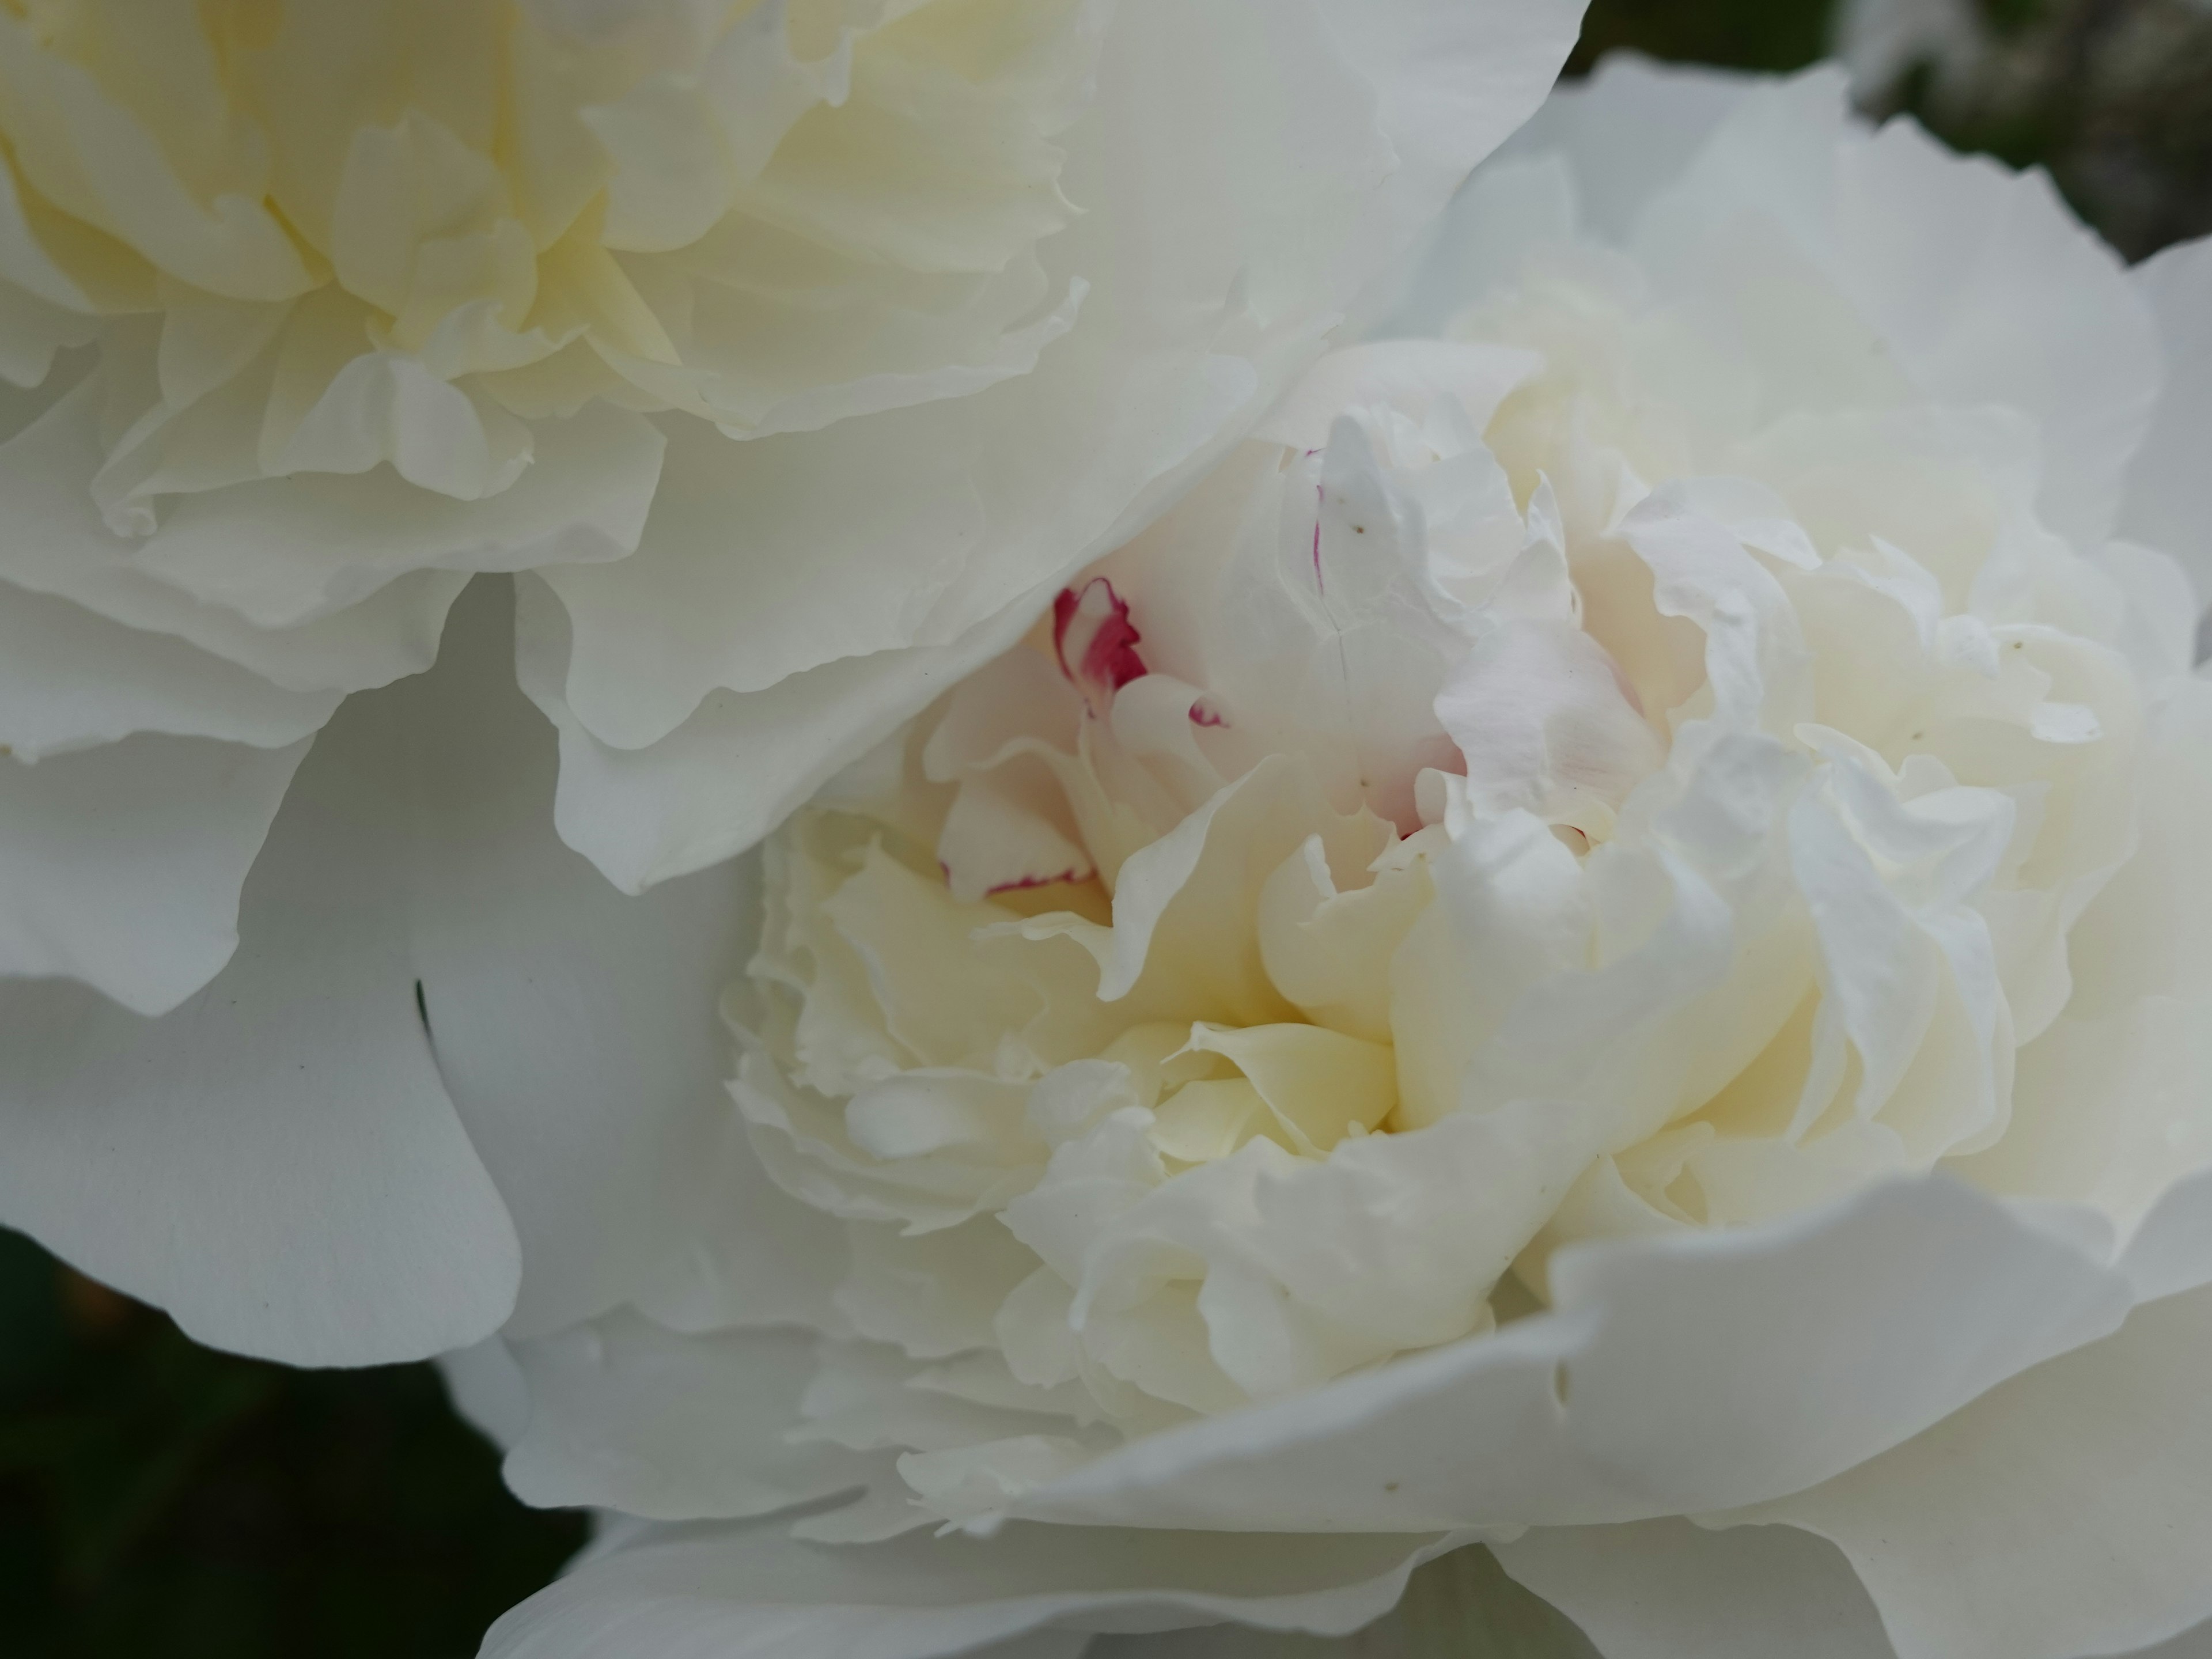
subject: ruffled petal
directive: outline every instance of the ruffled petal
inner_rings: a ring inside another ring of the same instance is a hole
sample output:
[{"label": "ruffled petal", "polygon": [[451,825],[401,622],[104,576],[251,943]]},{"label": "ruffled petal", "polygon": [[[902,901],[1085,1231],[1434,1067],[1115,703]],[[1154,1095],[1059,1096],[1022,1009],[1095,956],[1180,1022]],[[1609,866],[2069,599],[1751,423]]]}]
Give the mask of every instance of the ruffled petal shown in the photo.
[{"label": "ruffled petal", "polygon": [[2045,471],[2038,503],[2048,524],[2080,546],[2095,547],[2113,526],[2129,462],[2148,428],[2162,378],[2160,342],[2117,255],[2075,216],[2040,169],[2015,173],[1981,157],[1959,157],[1908,121],[1896,121],[1841,158],[1834,234],[1842,278],[1919,385],[1937,398],[1963,406],[1988,402],[2020,410],[2039,422]]},{"label": "ruffled petal", "polygon": [[1453,669],[1436,700],[1437,715],[1465,756],[1470,796],[1486,811],[1528,810],[1551,822],[1572,826],[1594,841],[1606,839],[1630,790],[1664,759],[1664,749],[1635,702],[1627,681],[1601,644],[1570,623],[1512,619],[1479,642]]},{"label": "ruffled petal", "polygon": [[[382,700],[368,696],[344,708],[301,769],[238,905],[240,948],[208,988],[160,1019],[142,1018],[75,986],[16,985],[0,989],[0,1103],[8,1152],[0,1164],[0,1218],[30,1233],[92,1275],[169,1310],[187,1333],[211,1345],[307,1364],[358,1364],[416,1358],[477,1341],[513,1309],[520,1264],[514,1225],[441,1085],[418,1016],[407,951],[404,750]],[[187,780],[173,776],[159,798],[115,813],[113,822],[173,825]],[[31,779],[150,744],[204,750],[216,745],[143,737],[23,770]],[[102,817],[76,813],[72,839]],[[207,777],[204,755],[191,755],[186,769]]]},{"label": "ruffled petal", "polygon": [[2201,1290],[2138,1307],[2118,1334],[2013,1378],[1915,1438],[1819,1486],[1714,1522],[1784,1522],[1832,1539],[1850,1559],[1880,1609],[1900,1659],[2071,1659],[2081,1654],[2124,1652],[2168,1638],[2212,1615],[2212,1575],[2206,1574],[2203,1541],[2212,1531],[2212,1415],[2203,1408],[2203,1357],[2212,1345],[2212,1293]]},{"label": "ruffled petal", "polygon": [[338,692],[286,690],[173,636],[142,634],[68,601],[0,584],[0,747],[22,761],[98,745],[142,732],[218,738],[269,750],[295,744],[319,729],[338,704]]},{"label": "ruffled petal", "polygon": [[224,606],[198,599],[137,567],[138,544],[114,536],[102,523],[84,484],[99,464],[97,388],[82,384],[56,400],[41,393],[36,413],[0,447],[0,579],[29,592],[63,598],[130,629],[179,638],[289,690],[349,691],[375,687],[430,666],[447,609],[468,579],[460,572],[422,569],[389,580],[362,600],[319,620],[279,629],[259,627]]},{"label": "ruffled petal", "polygon": [[2212,1281],[2212,1104],[2200,1082],[2212,1066],[2212,872],[2204,858],[2200,826],[2212,811],[2212,686],[2194,679],[2178,682],[2150,720],[2136,854],[2083,910],[2066,940],[2075,992],[2064,1011],[2021,1053],[2008,1129],[2001,1142],[1960,1163],[1960,1173],[1993,1191],[2090,1204],[2118,1221],[2129,1244],[2121,1262],[2146,1300]]},{"label": "ruffled petal", "polygon": [[856,422],[816,434],[733,443],[700,422],[671,423],[665,473],[637,553],[615,566],[556,566],[540,574],[569,616],[574,642],[562,692],[594,736],[623,750],[663,739],[692,714],[710,688],[757,693],[808,668],[908,643],[927,608],[982,538],[989,515],[975,484],[946,452],[961,423],[958,417],[933,408],[911,417],[929,426],[893,433],[882,422]]},{"label": "ruffled petal", "polygon": [[882,653],[831,662],[757,694],[714,693],[672,736],[646,749],[623,750],[601,742],[583,725],[561,690],[572,640],[568,616],[543,581],[526,575],[517,581],[518,674],[521,685],[560,733],[561,764],[554,818],[562,840],[590,859],[618,889],[629,893],[727,859],[757,842],[830,777],[872,748],[933,693],[1015,642],[1028,619],[1012,611],[949,647]]},{"label": "ruffled petal", "polygon": [[542,422],[535,430],[536,460],[510,487],[479,500],[457,500],[415,488],[386,470],[277,477],[189,495],[131,555],[134,567],[204,601],[221,605],[263,628],[289,628],[325,617],[374,593],[393,579],[417,570],[511,571],[550,562],[622,559],[637,547],[660,470],[663,440],[641,416],[595,404],[568,419]]},{"label": "ruffled petal", "polygon": [[141,1015],[168,1015],[230,962],[240,939],[240,891],[309,744],[305,739],[270,750],[198,738],[147,734],[33,763],[0,756],[0,975],[65,977],[83,981]]},{"label": "ruffled petal", "polygon": [[1713,1495],[1731,1490],[1788,1492],[1850,1467],[1966,1404],[2006,1376],[2112,1331],[2126,1313],[2130,1293],[2119,1276],[1953,1180],[1882,1184],[1789,1222],[1723,1232],[1584,1243],[1554,1261],[1552,1310],[1476,1338],[1234,1414],[1150,1435],[1024,1497],[1015,1513],[1078,1522],[1333,1530],[1620,1521],[1721,1506]]},{"label": "ruffled petal", "polygon": [[740,1653],[747,1659],[923,1659],[997,1650],[989,1644],[1063,1623],[1085,1632],[1152,1632],[1231,1620],[1267,1631],[1342,1634],[1370,1622],[1397,1601],[1413,1570],[1443,1541],[1393,1537],[1311,1539],[1011,1526],[989,1540],[914,1536],[872,1546],[830,1547],[801,1542],[769,1524],[646,1538],[589,1563],[501,1617],[487,1635],[482,1659],[604,1659],[611,1638],[629,1651]]},{"label": "ruffled petal", "polygon": [[1957,406],[2001,404],[2039,425],[2043,469],[2039,503],[2045,520],[2079,545],[2096,546],[2112,528],[2130,459],[2148,428],[2161,381],[2158,333],[2117,256],[2067,210],[2047,176],[1949,152],[1910,121],[1893,121],[1870,137],[1844,137],[1844,81],[1826,66],[1790,82],[1758,88],[1733,107],[1681,174],[1645,203],[1638,245],[1660,280],[1686,291],[1729,291],[1710,274],[1711,260],[1747,258],[1747,219],[1779,230],[1792,252],[1863,313],[1887,354],[1923,394]]}]

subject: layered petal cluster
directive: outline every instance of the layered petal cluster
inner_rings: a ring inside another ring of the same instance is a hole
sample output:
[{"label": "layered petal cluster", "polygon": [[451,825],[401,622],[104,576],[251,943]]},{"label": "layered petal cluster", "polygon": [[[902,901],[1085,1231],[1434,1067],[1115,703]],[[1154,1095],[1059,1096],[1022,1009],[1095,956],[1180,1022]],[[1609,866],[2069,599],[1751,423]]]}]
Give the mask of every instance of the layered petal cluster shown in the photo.
[{"label": "layered petal cluster", "polygon": [[[207,5],[0,4],[0,1216],[220,1342],[303,1359],[401,1358],[497,1325],[495,1272],[453,1269],[455,1324],[433,1308],[441,1270],[380,1273],[367,1194],[398,1192],[390,1217],[475,1213],[441,1183],[482,1182],[449,1101],[483,1081],[430,1074],[413,988],[444,979],[435,941],[343,963],[299,926],[296,883],[362,899],[404,865],[448,903],[527,777],[537,810],[624,892],[700,870],[753,843],[821,781],[1025,629],[1071,570],[1132,534],[1249,427],[1479,161],[1536,106],[1571,40],[1577,5],[1386,0],[292,0]],[[303,1188],[281,1224],[240,1226],[222,1158],[177,1152],[244,1140]],[[514,632],[481,615],[447,642],[446,690],[386,689],[432,665],[465,583],[513,571]],[[416,805],[453,734],[406,730],[408,718],[514,734],[481,746],[479,781]],[[488,953],[563,908],[504,879],[478,908]],[[373,1180],[357,1145],[421,1117],[428,1137]],[[310,742],[355,693],[300,803],[277,817]],[[322,1107],[366,1094],[377,1117],[321,1142]],[[714,1039],[712,988],[673,1015],[702,1054]],[[264,842],[295,865],[264,877],[282,904],[244,888]],[[300,1018],[364,993],[395,1019]],[[538,764],[549,717],[562,753],[557,788]],[[538,705],[518,732],[501,677]],[[532,836],[515,869],[554,858]]]},{"label": "layered petal cluster", "polygon": [[824,787],[768,845],[760,946],[726,1005],[739,1044],[722,1218],[627,1310],[469,1364],[480,1412],[507,1414],[518,1490],[665,1521],[745,1516],[859,1490],[859,1499],[725,1534],[639,1530],[496,1630],[489,1653],[578,1656],[616,1622],[663,1640],[921,1656],[1218,1621],[1338,1634],[1397,1598],[1410,1568],[1476,1536],[1614,1659],[1790,1652],[1808,1631],[1864,1659],[2071,1659],[2160,1642],[2212,1613],[2212,1419],[2196,1394],[2212,1314],[2212,882],[2198,830],[2212,797],[2212,695],[2191,671],[2207,532],[2192,512],[2212,252],[2198,244],[2130,274],[2071,221],[2049,186],[1847,116],[1838,75],[1747,83],[1622,66],[1555,104],[1471,185],[1404,295],[1396,337],[1333,355],[1166,517],[1063,588],[1048,619]]},{"label": "layered petal cluster", "polygon": [[[1109,0],[486,0],[166,7],[76,1],[0,9],[0,528],[9,840],[0,969],[82,978],[146,1014],[171,1008],[222,964],[240,881],[307,738],[344,696],[425,668],[470,572],[530,570],[521,672],[568,747],[562,833],[629,891],[735,853],[928,694],[922,683],[1003,647],[1006,612],[1137,524],[1303,367],[1364,283],[1535,103],[1571,36],[1571,6],[1362,9]],[[94,803],[144,823],[94,850],[71,830]]]}]

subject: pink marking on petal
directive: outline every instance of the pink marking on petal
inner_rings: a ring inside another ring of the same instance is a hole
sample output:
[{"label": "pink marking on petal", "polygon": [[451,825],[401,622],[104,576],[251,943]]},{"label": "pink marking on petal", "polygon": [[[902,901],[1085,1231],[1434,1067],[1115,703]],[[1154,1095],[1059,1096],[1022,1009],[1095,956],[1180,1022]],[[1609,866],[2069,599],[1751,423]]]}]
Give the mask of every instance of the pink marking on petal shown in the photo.
[{"label": "pink marking on petal", "polygon": [[1129,609],[1105,577],[1094,578],[1081,589],[1066,588],[1055,598],[1054,608],[1054,647],[1061,671],[1083,696],[1091,714],[1102,719],[1111,707],[1114,695],[1121,686],[1149,672],[1135,648],[1142,636],[1129,621]]},{"label": "pink marking on petal", "polygon": [[1192,723],[1201,727],[1223,728],[1228,725],[1224,716],[1206,698],[1201,697],[1193,702],[1188,710],[1188,718]]},{"label": "pink marking on petal", "polygon": [[986,890],[986,896],[1019,890],[1029,890],[1057,884],[1073,883],[1089,879],[1093,872],[1088,869],[1071,869],[1056,875],[1040,877],[1027,877],[991,886]]}]

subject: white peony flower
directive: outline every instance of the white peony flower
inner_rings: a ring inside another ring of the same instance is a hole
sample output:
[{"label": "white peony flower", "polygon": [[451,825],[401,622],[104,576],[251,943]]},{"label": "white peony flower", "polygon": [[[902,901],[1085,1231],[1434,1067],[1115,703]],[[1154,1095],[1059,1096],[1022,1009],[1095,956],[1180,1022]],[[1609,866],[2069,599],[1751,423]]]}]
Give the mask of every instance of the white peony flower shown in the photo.
[{"label": "white peony flower", "polygon": [[1384,1613],[1418,1565],[1477,1538],[1612,1658],[2075,1659],[2158,1643],[2212,1615],[2212,1419],[2199,1382],[2212,1343],[2211,690],[2191,670],[2209,539],[2199,497],[2212,242],[2127,272],[2070,220],[2049,185],[1849,118],[1837,72],[1768,84],[1621,66],[1554,105],[1470,186],[1404,302],[1403,325],[1442,331],[1333,355],[1176,509],[1063,591],[1049,620],[825,788],[768,844],[760,945],[727,1005],[741,1047],[712,1219],[609,1316],[455,1362],[463,1399],[507,1435],[520,1492],[664,1522],[811,1512],[720,1529],[617,1528],[600,1555],[495,1628],[491,1656],[738,1651],[803,1655],[1076,1654],[1088,1637],[1221,1623],[1340,1635]]},{"label": "white peony flower", "polygon": [[[562,1064],[538,1079],[501,1036],[463,1057],[465,1004],[548,995],[447,953],[668,951],[660,930],[682,916],[719,963],[731,917],[683,894],[626,908],[574,891],[574,861],[519,821],[542,814],[625,892],[702,868],[754,842],[826,777],[1024,629],[1072,569],[1127,537],[1248,429],[1480,157],[1536,106],[1573,38],[1573,0],[362,0],[150,6],[75,0],[0,8],[0,1216],[219,1344],[313,1362],[420,1355],[497,1328],[516,1296],[516,1249],[599,1200],[495,1189],[501,1131],[617,1141],[598,1085],[685,1054],[665,1115],[716,1071],[711,994],[613,1024],[597,1081]],[[472,608],[436,680],[339,710],[340,701],[429,667],[465,584],[474,572],[518,574],[516,635]],[[523,1293],[567,1321],[610,1305],[604,1244]],[[650,1189],[682,1139],[641,1127],[628,1158]],[[557,734],[556,738],[498,688],[515,670]]]}]

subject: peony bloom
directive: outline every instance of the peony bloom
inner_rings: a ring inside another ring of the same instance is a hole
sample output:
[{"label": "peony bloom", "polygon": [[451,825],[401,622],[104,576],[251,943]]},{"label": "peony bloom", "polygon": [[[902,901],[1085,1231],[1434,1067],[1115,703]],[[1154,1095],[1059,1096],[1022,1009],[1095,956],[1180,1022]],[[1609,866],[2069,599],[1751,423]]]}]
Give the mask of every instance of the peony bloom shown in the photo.
[{"label": "peony bloom", "polygon": [[[495,1629],[489,1656],[730,1651],[798,1655],[1077,1654],[1089,1637],[1224,1623],[1338,1635],[1385,1613],[1419,1565],[1477,1539],[1612,1659],[1823,1653],[1862,1659],[2066,1659],[2140,1649],[2212,1616],[2212,1419],[2200,1382],[2212,1340],[2211,691],[2193,674],[2212,243],[2126,271],[2070,220],[2048,185],[1848,118],[1834,71],[1769,84],[1620,66],[1554,106],[1469,188],[1404,300],[1402,337],[1335,353],[1166,517],[1065,587],[1047,621],[826,787],[768,843],[758,949],[726,1002],[739,1051],[712,1221],[606,1317],[455,1362],[463,1398],[508,1436],[517,1490],[664,1522],[808,1513],[716,1528],[617,1526],[598,1556]],[[1093,1654],[1215,1652],[1201,1636]]]},{"label": "peony bloom", "polygon": [[[0,939],[8,1059],[0,1068],[0,1216],[223,1345],[311,1362],[404,1358],[482,1336],[514,1306],[518,1244],[625,1206],[603,1189],[611,1166],[653,1191],[685,1147],[665,1125],[720,1069],[710,994],[666,1000],[623,956],[720,963],[734,927],[726,877],[627,907],[592,891],[534,815],[628,893],[727,859],[965,670],[1005,649],[1075,567],[1127,538],[1249,428],[1478,161],[1537,105],[1571,40],[1578,5],[1394,0],[315,0],[151,7],[73,0],[0,7]],[[599,1229],[524,1294],[562,1321],[604,1309],[621,1249]],[[546,1027],[592,1030],[602,1068],[535,1070],[538,1039],[472,1038],[475,1007],[532,1003]],[[510,1173],[514,1136],[605,1155],[571,1187]],[[493,592],[459,599],[472,573],[516,573],[511,639]],[[592,957],[544,977],[556,945]],[[635,1127],[604,1121],[614,1088]]]}]

